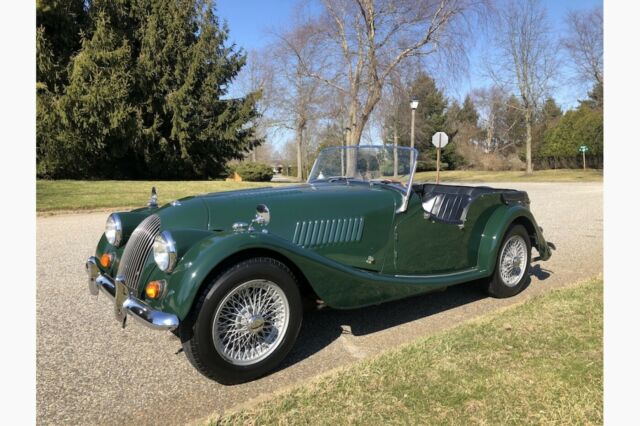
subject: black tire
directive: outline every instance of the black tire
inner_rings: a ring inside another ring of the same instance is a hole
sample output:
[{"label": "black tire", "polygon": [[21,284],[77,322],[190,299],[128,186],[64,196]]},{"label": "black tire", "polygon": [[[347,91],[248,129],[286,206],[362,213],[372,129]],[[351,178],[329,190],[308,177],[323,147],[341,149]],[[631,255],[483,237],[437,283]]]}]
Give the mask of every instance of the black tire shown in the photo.
[{"label": "black tire", "polygon": [[[211,281],[200,295],[189,315],[180,326],[179,333],[185,354],[191,363],[201,374],[222,384],[231,385],[250,381],[260,377],[274,369],[285,357],[294,345],[301,327],[303,309],[299,290],[294,274],[283,263],[271,258],[260,257],[245,260],[227,269]],[[215,316],[219,306],[229,294],[242,285],[253,280],[267,280],[281,289],[285,296],[289,307],[289,320],[283,337],[266,357],[248,365],[235,365],[216,349],[212,332]]]},{"label": "black tire", "polygon": [[[493,275],[489,280],[487,284],[487,292],[492,296],[498,298],[505,298],[514,296],[523,291],[530,283],[531,244],[529,234],[524,226],[517,224],[511,226],[507,231],[505,235],[498,251]],[[503,251],[506,245],[513,237],[516,241],[521,238],[526,245],[526,260],[524,269],[524,273],[520,279],[515,283],[507,284],[500,273],[501,269],[501,263]]]}]

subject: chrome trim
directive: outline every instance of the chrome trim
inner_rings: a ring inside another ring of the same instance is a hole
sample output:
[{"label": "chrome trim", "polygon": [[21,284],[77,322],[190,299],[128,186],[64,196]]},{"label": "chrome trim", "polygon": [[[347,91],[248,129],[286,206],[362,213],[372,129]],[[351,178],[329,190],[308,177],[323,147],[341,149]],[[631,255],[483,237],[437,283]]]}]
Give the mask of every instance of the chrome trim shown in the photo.
[{"label": "chrome trim", "polygon": [[411,173],[407,185],[407,189],[406,193],[403,198],[403,201],[400,207],[396,211],[396,213],[401,213],[406,212],[411,194],[412,185],[416,169],[418,153],[417,150],[413,149],[413,164]]},{"label": "chrome trim", "polygon": [[249,224],[245,222],[237,222],[232,225],[233,232],[243,232],[249,229]]},{"label": "chrome trim", "polygon": [[158,197],[157,192],[155,187],[153,187],[152,186],[150,199],[147,205],[150,208],[157,208],[158,206]]},{"label": "chrome trim", "polygon": [[96,280],[100,274],[100,271],[98,265],[98,259],[94,256],[90,256],[85,264],[85,268],[88,276],[88,285],[90,294],[94,295],[98,295],[99,289],[96,283]]},{"label": "chrome trim", "polygon": [[116,275],[124,276],[124,281],[127,287],[133,290],[137,290],[143,269],[152,250],[153,243],[160,230],[161,221],[158,215],[153,214],[142,221],[135,229],[129,238],[121,257],[118,270]]},{"label": "chrome trim", "polygon": [[[126,315],[130,315],[135,319],[141,322],[145,325],[156,330],[172,330],[178,327],[180,322],[177,316],[172,314],[153,309],[146,303],[130,295],[124,299],[122,306],[122,310]],[[100,274],[95,278],[95,287],[110,296],[111,300],[115,301],[115,284],[113,280],[106,275]],[[89,265],[89,260],[86,265]]]},{"label": "chrome trim", "polygon": [[419,278],[423,279],[443,277],[452,276],[462,275],[477,271],[477,267],[467,269],[463,270],[449,273],[438,274],[422,275],[413,275],[395,274],[394,277],[399,278]]},{"label": "chrome trim", "polygon": [[255,223],[263,226],[267,226],[270,222],[270,212],[268,207],[264,204],[258,204],[256,207],[256,215],[254,221]]},{"label": "chrome trim", "polygon": [[153,329],[160,330],[172,330],[178,327],[179,323],[179,319],[175,315],[152,309],[149,305],[133,297],[129,296],[123,303],[123,309],[133,316],[133,318],[141,322],[145,325]]},{"label": "chrome trim", "polygon": [[96,280],[96,284],[98,289],[102,291],[109,296],[115,301],[115,286],[112,280],[108,276],[104,275],[99,275]]},{"label": "chrome trim", "polygon": [[[115,237],[113,242],[109,240],[107,236],[107,241],[112,245],[116,247],[120,246],[122,242],[123,232],[123,228],[121,220],[117,213],[113,213],[108,216],[107,223],[108,223],[110,219],[113,219],[115,226]],[[106,225],[105,227],[105,238],[106,236]]]},{"label": "chrome trim", "polygon": [[[164,231],[159,235],[155,237],[153,246],[152,250],[156,264],[161,271],[169,273],[172,272],[177,262],[177,254],[176,243],[169,231]],[[167,251],[169,258],[169,262],[166,268],[164,269],[159,265],[155,258],[155,246],[157,242],[159,242],[164,245]]]}]

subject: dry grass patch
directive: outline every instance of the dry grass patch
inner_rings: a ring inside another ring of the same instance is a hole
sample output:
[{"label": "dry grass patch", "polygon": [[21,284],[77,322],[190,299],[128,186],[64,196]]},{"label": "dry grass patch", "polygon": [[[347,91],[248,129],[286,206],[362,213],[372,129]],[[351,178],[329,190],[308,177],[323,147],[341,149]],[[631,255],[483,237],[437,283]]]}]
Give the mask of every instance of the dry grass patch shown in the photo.
[{"label": "dry grass patch", "polygon": [[[586,170],[576,169],[558,169],[554,170],[545,170],[535,171],[530,175],[520,171],[485,171],[461,170],[445,171],[441,172],[441,180],[443,183],[452,182],[602,182],[603,178],[603,171],[590,169]],[[414,180],[417,182],[424,181],[428,182],[435,181],[436,177],[436,172],[420,172],[415,175]]]},{"label": "dry grass patch", "polygon": [[251,409],[237,412],[209,424],[454,424],[602,424],[602,279],[595,279],[575,286],[538,296],[522,304],[441,333],[340,371],[308,386],[302,386]]}]

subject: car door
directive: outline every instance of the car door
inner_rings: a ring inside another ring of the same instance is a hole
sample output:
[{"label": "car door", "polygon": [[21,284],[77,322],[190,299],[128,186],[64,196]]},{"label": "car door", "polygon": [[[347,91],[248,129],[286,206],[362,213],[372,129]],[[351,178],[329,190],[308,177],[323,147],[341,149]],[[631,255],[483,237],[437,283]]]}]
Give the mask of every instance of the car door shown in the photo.
[{"label": "car door", "polygon": [[470,227],[451,223],[446,223],[436,220],[423,209],[420,197],[413,195],[407,212],[396,216],[393,235],[394,243],[393,263],[387,262],[386,272],[401,275],[427,275],[457,272],[474,267],[476,260],[474,255],[478,252],[470,246]]}]

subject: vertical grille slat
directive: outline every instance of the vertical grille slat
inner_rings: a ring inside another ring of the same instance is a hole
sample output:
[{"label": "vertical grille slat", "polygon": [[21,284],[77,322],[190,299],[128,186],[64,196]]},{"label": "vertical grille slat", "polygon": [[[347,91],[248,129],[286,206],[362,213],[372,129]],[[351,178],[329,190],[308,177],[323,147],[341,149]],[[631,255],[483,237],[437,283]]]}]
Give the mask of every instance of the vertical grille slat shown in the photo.
[{"label": "vertical grille slat", "polygon": [[140,223],[131,236],[124,250],[118,271],[118,276],[124,278],[124,282],[126,286],[133,290],[137,290],[142,271],[146,261],[152,249],[154,239],[159,234],[160,228],[160,218],[156,215],[151,215]]}]

